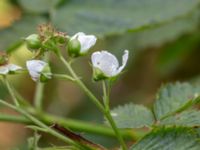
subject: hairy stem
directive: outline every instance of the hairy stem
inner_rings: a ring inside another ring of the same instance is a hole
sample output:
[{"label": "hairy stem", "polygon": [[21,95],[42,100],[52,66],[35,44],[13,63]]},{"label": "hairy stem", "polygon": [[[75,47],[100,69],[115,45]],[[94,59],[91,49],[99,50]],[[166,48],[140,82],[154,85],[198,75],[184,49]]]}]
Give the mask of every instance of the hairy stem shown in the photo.
[{"label": "hairy stem", "polygon": [[93,94],[85,85],[76,74],[69,64],[64,58],[64,57],[60,55],[59,58],[63,63],[69,71],[72,76],[75,80],[75,81],[79,86],[87,95],[96,105],[99,109],[101,111],[104,113],[104,108],[102,104],[100,102]]},{"label": "hairy stem", "polygon": [[107,92],[106,83],[105,81],[102,81],[103,91],[103,99],[106,111],[105,110],[105,115],[108,121],[115,132],[118,139],[121,145],[123,150],[126,150],[127,148],[122,136],[119,131],[112,117],[110,112],[109,101],[109,95],[108,93],[110,92]]}]

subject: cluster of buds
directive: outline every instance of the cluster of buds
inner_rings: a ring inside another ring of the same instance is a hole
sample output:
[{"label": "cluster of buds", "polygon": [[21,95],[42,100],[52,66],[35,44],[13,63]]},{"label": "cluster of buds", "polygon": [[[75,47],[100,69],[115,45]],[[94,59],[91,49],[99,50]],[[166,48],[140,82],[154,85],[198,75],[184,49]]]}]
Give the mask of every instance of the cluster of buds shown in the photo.
[{"label": "cluster of buds", "polygon": [[[61,47],[67,50],[68,55],[73,58],[85,55],[95,44],[97,40],[96,36],[92,35],[87,35],[83,32],[79,32],[72,36],[71,37],[66,34],[65,33],[56,31],[52,26],[48,25],[41,25],[43,26],[39,26],[39,34],[33,34],[27,37],[26,40],[27,48],[32,51],[39,51],[40,55],[47,51],[53,51],[57,53],[62,53],[57,51],[61,48]],[[120,67],[119,62],[115,56],[105,50],[102,51],[94,52],[91,57],[91,60],[93,68],[93,77],[95,81],[109,79],[109,78],[113,78],[119,75],[122,71],[126,65],[128,58],[128,50],[125,50],[122,59],[122,64]],[[28,61],[27,61],[26,65],[31,76],[34,81],[42,81],[42,82],[46,81],[51,78],[52,74],[49,66],[46,62],[39,60],[30,60]]]}]

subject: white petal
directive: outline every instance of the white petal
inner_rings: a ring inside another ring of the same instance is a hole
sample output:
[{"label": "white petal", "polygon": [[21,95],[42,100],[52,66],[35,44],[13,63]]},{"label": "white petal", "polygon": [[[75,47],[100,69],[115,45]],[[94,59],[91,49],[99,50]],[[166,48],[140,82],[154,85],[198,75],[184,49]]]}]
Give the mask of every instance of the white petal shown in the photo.
[{"label": "white petal", "polygon": [[14,64],[8,64],[7,66],[9,70],[10,71],[14,71],[21,70],[23,68],[19,66]]},{"label": "white petal", "polygon": [[78,33],[74,35],[71,39],[72,40],[76,38],[77,38],[81,45],[81,48],[80,53],[82,54],[88,51],[91,47],[95,45],[97,38],[93,35],[86,35],[86,34],[82,32],[78,32]]},{"label": "white petal", "polygon": [[0,74],[2,75],[6,75],[9,71],[9,69],[5,66],[0,66]]},{"label": "white petal", "polygon": [[129,51],[128,50],[124,50],[124,54],[122,58],[122,66],[119,67],[116,73],[116,76],[118,74],[123,70],[127,63],[129,55]]},{"label": "white petal", "polygon": [[81,32],[76,33],[73,37],[72,35],[71,39],[72,40],[78,37],[79,36],[85,36],[85,33]]},{"label": "white petal", "polygon": [[100,52],[96,52],[92,54],[92,58],[91,56],[93,66],[99,69],[108,77],[112,77],[115,73],[117,70],[119,66],[119,65],[118,61],[116,57],[110,53],[106,51],[102,51]]},{"label": "white petal", "polygon": [[27,61],[26,64],[27,68],[29,72],[29,73],[34,81],[37,81],[40,77],[41,72],[47,64],[46,62],[39,60],[29,60],[31,61]]}]

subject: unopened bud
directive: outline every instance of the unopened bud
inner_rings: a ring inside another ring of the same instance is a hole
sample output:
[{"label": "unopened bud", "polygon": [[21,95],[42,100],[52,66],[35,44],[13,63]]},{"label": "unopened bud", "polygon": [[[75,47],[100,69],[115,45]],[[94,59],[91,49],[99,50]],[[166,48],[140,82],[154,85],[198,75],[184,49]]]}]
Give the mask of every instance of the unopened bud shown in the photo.
[{"label": "unopened bud", "polygon": [[41,42],[40,38],[38,34],[32,34],[28,36],[25,40],[26,40],[27,48],[32,51],[37,50],[41,47]]}]

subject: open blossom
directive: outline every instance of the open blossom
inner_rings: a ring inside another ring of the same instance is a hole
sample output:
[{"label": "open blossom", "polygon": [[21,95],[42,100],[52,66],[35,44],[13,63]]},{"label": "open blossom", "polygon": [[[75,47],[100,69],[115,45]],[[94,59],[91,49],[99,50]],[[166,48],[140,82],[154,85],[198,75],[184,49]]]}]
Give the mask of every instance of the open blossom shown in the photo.
[{"label": "open blossom", "polygon": [[40,60],[30,60],[26,62],[26,65],[28,70],[31,77],[34,81],[41,81],[43,79],[50,79],[52,74],[51,75],[50,69],[48,63],[45,62]]},{"label": "open blossom", "polygon": [[79,55],[87,53],[87,52],[91,47],[95,45],[97,38],[93,35],[86,35],[86,34],[82,32],[79,32],[77,33],[73,36],[70,38],[69,45],[68,50],[69,48],[70,53],[74,53],[73,52],[77,54],[75,55]]},{"label": "open blossom", "polygon": [[5,75],[11,72],[14,72],[22,69],[23,68],[19,66],[14,64],[4,64],[6,65],[1,65],[0,68],[0,75]]},{"label": "open blossom", "polygon": [[127,50],[125,50],[123,55],[122,58],[122,64],[123,65],[119,66],[119,63],[116,57],[112,54],[106,51],[102,51],[94,52],[91,57],[92,64],[94,69],[94,77],[96,80],[100,79],[113,77],[118,75],[124,68],[126,65],[128,59],[129,51]]}]

